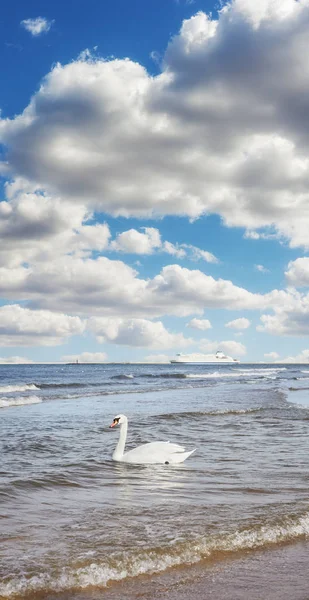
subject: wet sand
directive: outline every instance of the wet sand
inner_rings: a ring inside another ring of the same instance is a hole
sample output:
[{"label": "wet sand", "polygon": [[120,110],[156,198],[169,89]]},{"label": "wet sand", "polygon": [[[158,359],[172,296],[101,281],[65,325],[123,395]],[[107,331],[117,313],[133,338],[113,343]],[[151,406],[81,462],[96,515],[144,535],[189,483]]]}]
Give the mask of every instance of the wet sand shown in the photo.
[{"label": "wet sand", "polygon": [[140,599],[155,600],[191,600],[195,599],[212,600],[309,600],[308,566],[309,562],[309,543],[305,541],[298,543],[283,545],[274,549],[261,552],[246,552],[236,558],[228,557],[218,562],[208,563],[202,561],[195,565],[188,567],[176,568],[161,574],[150,576],[141,576],[113,584],[104,589],[92,589],[82,592],[45,596],[43,600],[136,600]]}]

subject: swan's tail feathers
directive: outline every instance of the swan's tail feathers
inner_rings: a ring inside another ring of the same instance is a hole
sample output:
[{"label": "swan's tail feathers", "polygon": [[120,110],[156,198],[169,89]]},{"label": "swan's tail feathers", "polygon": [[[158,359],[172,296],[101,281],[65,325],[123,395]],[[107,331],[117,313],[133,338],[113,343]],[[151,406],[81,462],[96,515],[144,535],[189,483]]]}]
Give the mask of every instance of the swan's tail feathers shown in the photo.
[{"label": "swan's tail feathers", "polygon": [[192,450],[187,452],[177,452],[173,453],[171,460],[172,463],[181,463],[183,462],[191,455],[197,450],[195,449]]}]

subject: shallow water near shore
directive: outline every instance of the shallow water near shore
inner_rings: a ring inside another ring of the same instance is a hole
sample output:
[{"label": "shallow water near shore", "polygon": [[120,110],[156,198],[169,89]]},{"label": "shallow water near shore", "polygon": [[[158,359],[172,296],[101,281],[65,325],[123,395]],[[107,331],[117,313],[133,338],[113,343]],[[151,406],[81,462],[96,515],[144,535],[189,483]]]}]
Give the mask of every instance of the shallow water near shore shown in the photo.
[{"label": "shallow water near shore", "polygon": [[[227,365],[215,366],[171,365],[19,365],[0,368],[1,479],[0,484],[0,598],[86,598],[123,597],[125,586],[130,586],[132,598],[141,596],[142,588],[149,599],[156,581],[172,594],[175,585],[183,586],[181,573],[190,566],[185,577],[211,577],[233,564],[235,575],[245,556],[252,568],[257,556],[279,556],[283,544],[295,548],[309,536],[309,389],[309,368],[304,365]],[[169,440],[197,451],[185,463],[178,465],[127,465],[110,460],[119,433],[107,427],[119,411],[129,417],[128,449],[148,441]]]}]

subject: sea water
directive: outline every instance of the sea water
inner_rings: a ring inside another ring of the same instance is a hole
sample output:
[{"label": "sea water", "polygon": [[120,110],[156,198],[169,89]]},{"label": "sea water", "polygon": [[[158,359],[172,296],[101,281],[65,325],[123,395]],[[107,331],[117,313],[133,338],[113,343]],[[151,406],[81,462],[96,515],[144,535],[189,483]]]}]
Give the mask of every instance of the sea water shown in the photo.
[{"label": "sea water", "polygon": [[[278,551],[282,544],[297,544],[309,536],[309,368],[304,365],[78,365],[0,365],[0,598],[103,598],[119,582],[132,582],[145,575],[174,572],[172,567],[197,566],[206,562],[218,564],[226,557],[235,558],[245,552]],[[120,432],[107,426],[118,413],[126,414],[129,421],[127,449],[152,441],[171,441],[196,451],[185,463],[176,465],[135,465],[116,463],[110,460]]]}]

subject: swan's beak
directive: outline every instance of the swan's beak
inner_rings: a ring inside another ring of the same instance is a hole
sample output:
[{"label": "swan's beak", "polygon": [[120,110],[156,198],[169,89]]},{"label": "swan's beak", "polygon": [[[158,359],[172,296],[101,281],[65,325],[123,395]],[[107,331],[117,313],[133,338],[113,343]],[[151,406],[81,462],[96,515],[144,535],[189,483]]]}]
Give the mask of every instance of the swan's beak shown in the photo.
[{"label": "swan's beak", "polygon": [[116,424],[117,426],[117,424],[118,423],[113,421],[110,425],[109,428],[113,428]]}]

